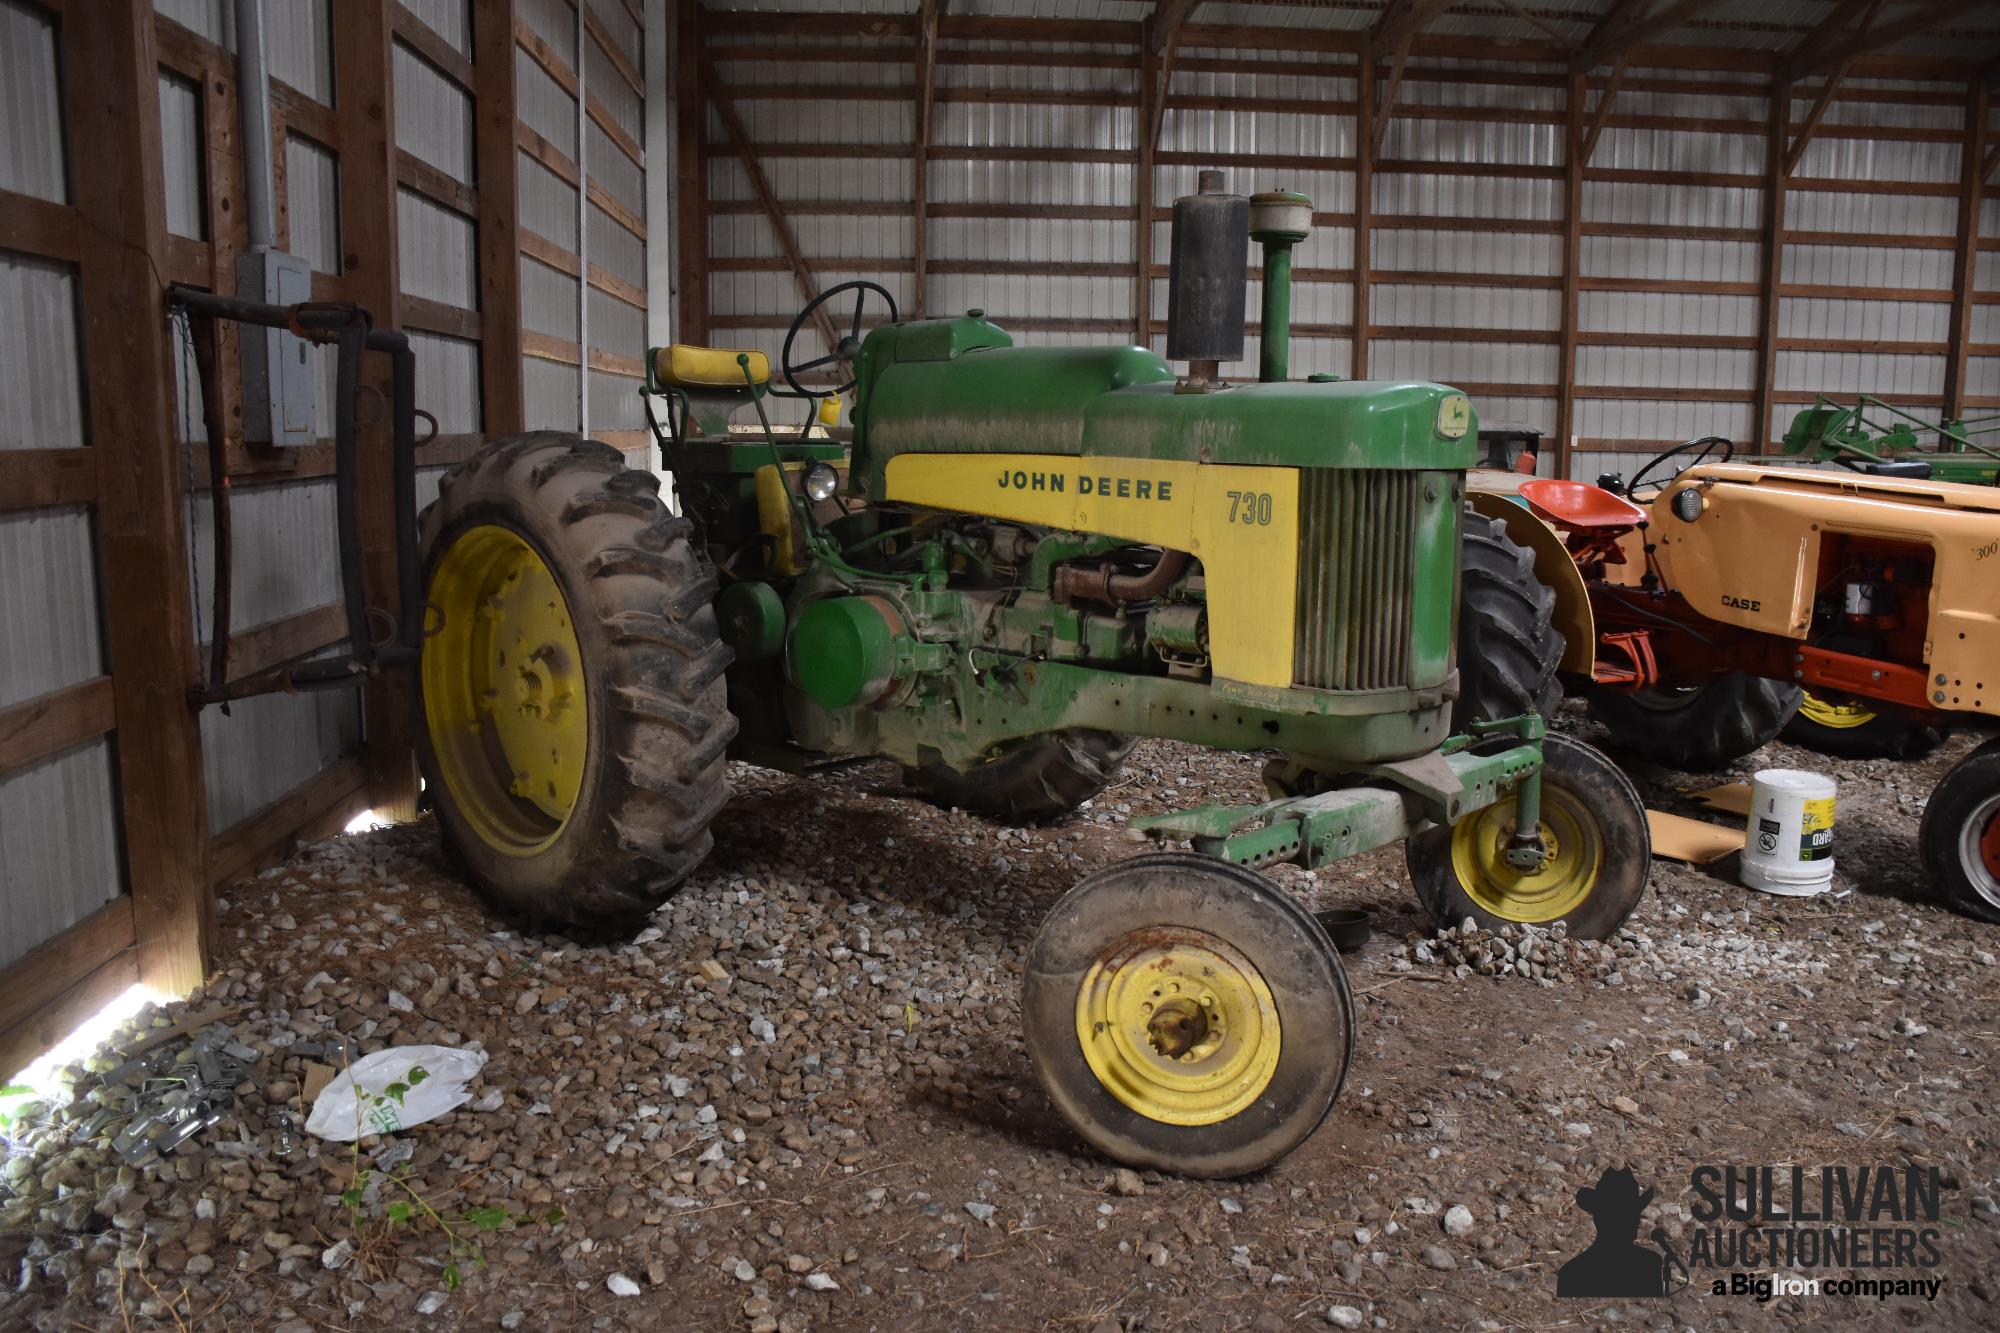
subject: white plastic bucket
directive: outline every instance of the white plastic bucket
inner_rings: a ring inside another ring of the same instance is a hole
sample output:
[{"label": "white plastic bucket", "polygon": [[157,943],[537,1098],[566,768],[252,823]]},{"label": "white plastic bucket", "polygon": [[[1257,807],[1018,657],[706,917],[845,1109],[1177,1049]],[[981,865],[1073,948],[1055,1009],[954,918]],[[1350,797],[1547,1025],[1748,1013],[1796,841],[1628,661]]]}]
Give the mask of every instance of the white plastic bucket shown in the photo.
[{"label": "white plastic bucket", "polygon": [[1810,896],[1825,892],[1830,887],[1835,864],[1833,853],[1836,783],[1825,775],[1800,770],[1770,769],[1754,774],[1740,875],[1745,886],[1765,892],[1793,896]]}]

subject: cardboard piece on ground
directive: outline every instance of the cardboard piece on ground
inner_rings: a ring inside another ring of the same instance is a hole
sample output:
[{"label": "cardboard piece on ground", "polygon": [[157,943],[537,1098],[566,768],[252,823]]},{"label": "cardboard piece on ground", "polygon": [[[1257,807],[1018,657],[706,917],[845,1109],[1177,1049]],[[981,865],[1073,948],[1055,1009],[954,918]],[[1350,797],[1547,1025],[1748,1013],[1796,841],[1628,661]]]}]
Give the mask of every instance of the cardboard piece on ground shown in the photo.
[{"label": "cardboard piece on ground", "polygon": [[1750,783],[1736,782],[1719,786],[1703,791],[1692,793],[1692,799],[1712,810],[1747,817],[1749,811],[1751,796]]},{"label": "cardboard piece on ground", "polygon": [[1743,831],[1650,809],[1646,811],[1653,850],[1657,855],[1697,865],[1707,865],[1744,848],[1745,836]]},{"label": "cardboard piece on ground", "polygon": [[310,1105],[324,1088],[336,1075],[338,1071],[332,1067],[318,1062],[308,1061],[304,1067],[304,1075],[301,1092],[304,1103]]}]

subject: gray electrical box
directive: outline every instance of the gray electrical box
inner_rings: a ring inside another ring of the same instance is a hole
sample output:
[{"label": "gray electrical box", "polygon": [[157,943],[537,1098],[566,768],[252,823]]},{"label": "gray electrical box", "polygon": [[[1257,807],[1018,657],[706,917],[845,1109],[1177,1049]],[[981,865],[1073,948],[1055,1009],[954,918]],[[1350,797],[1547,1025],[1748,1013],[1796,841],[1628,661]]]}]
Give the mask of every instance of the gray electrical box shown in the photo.
[{"label": "gray electrical box", "polygon": [[[238,327],[243,389],[243,439],[248,443],[274,445],[306,445],[315,439],[314,385],[309,343],[288,332],[245,324]],[[304,258],[273,250],[239,253],[237,271],[239,298],[286,306],[311,300],[311,267]]]}]

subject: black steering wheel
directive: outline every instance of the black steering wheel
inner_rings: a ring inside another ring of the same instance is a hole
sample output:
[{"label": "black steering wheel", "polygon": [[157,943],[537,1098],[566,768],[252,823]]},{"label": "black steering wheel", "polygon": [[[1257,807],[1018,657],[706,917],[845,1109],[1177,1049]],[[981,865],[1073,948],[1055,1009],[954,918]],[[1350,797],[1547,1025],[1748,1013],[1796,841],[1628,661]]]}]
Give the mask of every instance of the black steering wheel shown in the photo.
[{"label": "black steering wheel", "polygon": [[1735,453],[1734,443],[1725,437],[1711,435],[1694,439],[1675,446],[1654,457],[1641,467],[1626,486],[1626,495],[1633,496],[1650,474],[1670,460],[1692,451],[1696,455],[1675,472],[1677,473],[1709,461],[1720,450],[1720,458],[1715,461],[1727,463]]},{"label": "black steering wheel", "polygon": [[[896,322],[897,310],[892,294],[879,284],[864,280],[853,280],[831,287],[807,304],[791,324],[781,349],[781,371],[791,390],[789,394],[773,389],[774,393],[789,397],[818,398],[846,392],[854,387],[857,376],[836,387],[815,392],[801,385],[797,377],[801,373],[838,362],[850,368],[862,345],[863,315],[871,292],[877,294],[888,308],[888,322]],[[854,308],[845,332],[840,332],[837,319],[830,324],[839,338],[827,354],[810,361],[794,362],[794,345],[802,329],[827,306],[850,291],[854,293]]]}]

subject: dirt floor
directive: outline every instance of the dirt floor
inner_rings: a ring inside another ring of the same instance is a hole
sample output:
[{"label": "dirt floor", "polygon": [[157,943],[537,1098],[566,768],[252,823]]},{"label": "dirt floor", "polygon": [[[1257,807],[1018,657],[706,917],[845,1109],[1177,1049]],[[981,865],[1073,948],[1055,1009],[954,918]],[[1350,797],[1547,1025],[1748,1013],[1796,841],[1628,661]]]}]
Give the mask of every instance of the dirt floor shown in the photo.
[{"label": "dirt floor", "polygon": [[[1377,906],[1377,938],[1348,962],[1360,1032],[1345,1092],[1318,1134],[1264,1177],[1214,1184],[1115,1171],[1070,1136],[1035,1083],[1017,1033],[1020,960],[1042,912],[1083,872],[1137,850],[1118,830],[1126,816],[1213,798],[1255,799],[1259,761],[1149,743],[1093,808],[1055,827],[1014,830],[920,804],[885,764],[810,782],[739,768],[714,857],[635,943],[611,948],[511,932],[447,873],[427,824],[333,839],[228,895],[219,975],[197,1000],[147,1017],[155,1025],[216,1002],[245,1007],[224,1024],[262,1060],[225,1119],[174,1156],[133,1169],[76,1132],[85,1105],[22,1122],[0,1177],[0,1328],[312,1329],[396,1326],[697,1329],[1173,1329],[1860,1326],[1996,1327],[2000,1281],[1995,1055],[2000,934],[1929,902],[1915,853],[1916,822],[1931,784],[1972,742],[1961,737],[1921,763],[1836,762],[1777,745],[1723,777],[1776,763],[1829,770],[1841,781],[1838,896],[1767,898],[1683,865],[1656,863],[1649,899],[1610,948],[1558,951],[1542,980],[1449,965],[1475,948],[1430,942],[1395,849],[1282,881],[1315,906]],[[1696,1266],[1693,1286],[1667,1299],[1559,1299],[1555,1272],[1593,1236],[1575,1193],[1615,1166],[1657,1191],[1641,1226],[1685,1261],[1697,1253],[1696,1167],[1937,1168],[1943,1192],[1933,1267],[1836,1269],[1823,1277],[1942,1278],[1936,1298],[1711,1295],[1710,1281],[1770,1264]],[[491,1060],[448,1118],[351,1148],[279,1130],[278,1105],[304,1123],[293,1042],[349,1036],[359,1053],[411,1042],[482,1046]],[[1650,805],[1695,815],[1684,790],[1723,779],[1633,768]]]}]

